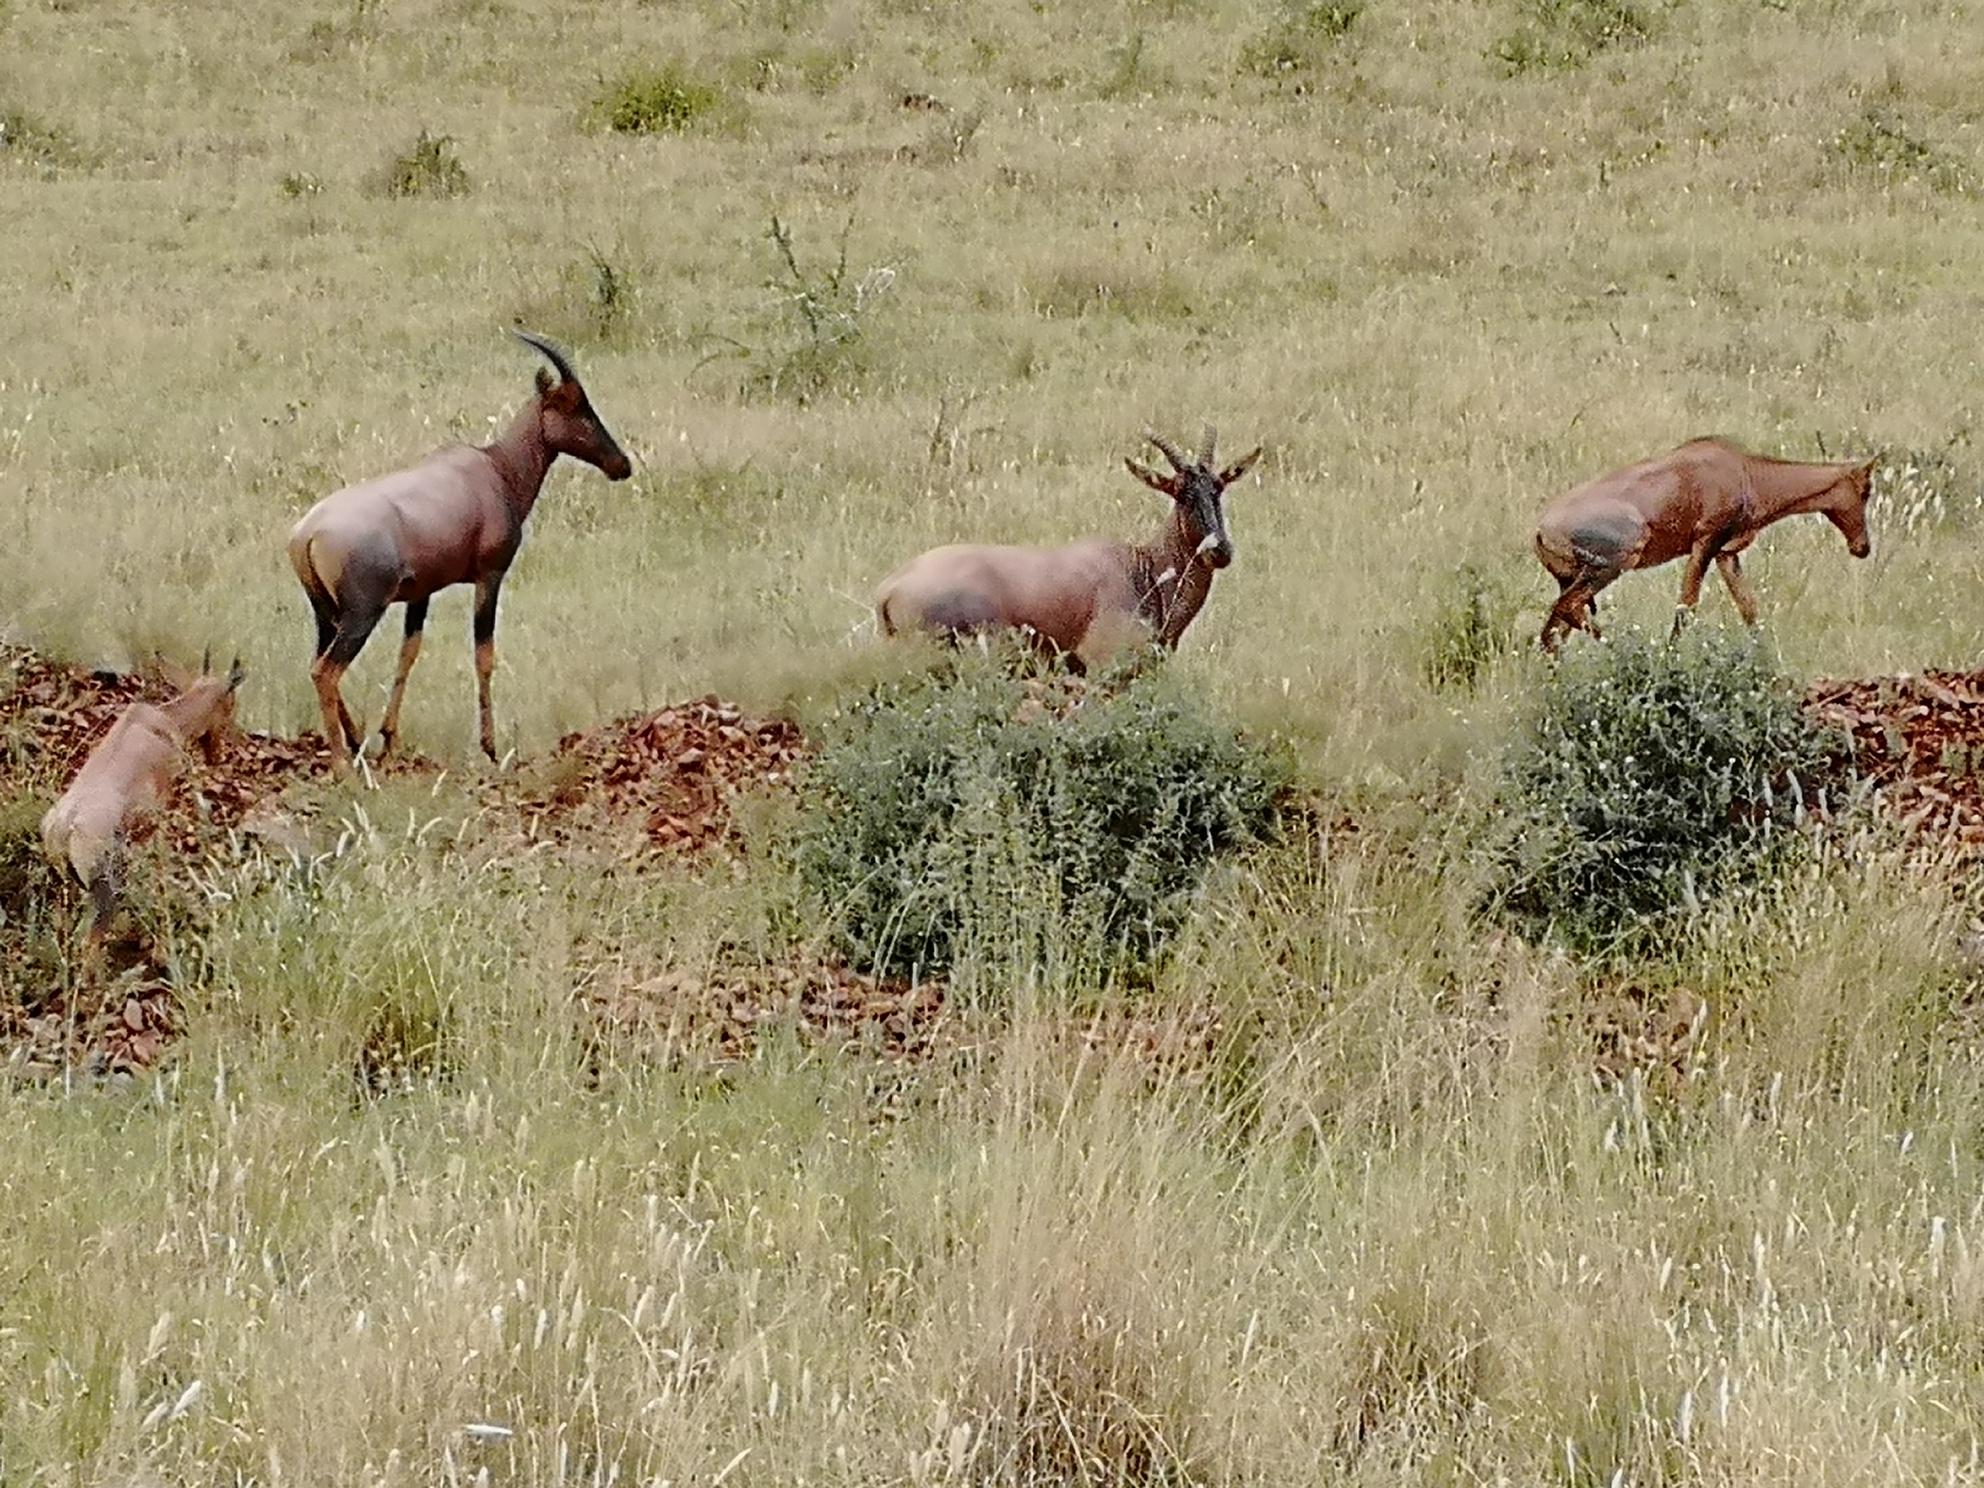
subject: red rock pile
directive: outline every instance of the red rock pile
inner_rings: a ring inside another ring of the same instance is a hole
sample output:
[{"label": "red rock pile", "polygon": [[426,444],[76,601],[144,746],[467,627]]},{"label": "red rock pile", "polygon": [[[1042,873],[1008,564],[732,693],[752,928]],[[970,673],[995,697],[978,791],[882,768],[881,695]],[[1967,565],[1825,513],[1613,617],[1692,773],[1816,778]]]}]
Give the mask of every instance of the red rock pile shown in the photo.
[{"label": "red rock pile", "polygon": [[528,835],[566,840],[585,833],[618,844],[622,852],[703,852],[728,842],[732,835],[731,803],[746,790],[788,788],[806,745],[797,725],[786,719],[753,718],[719,697],[706,697],[563,738],[550,758],[525,773],[525,796],[514,804]]},{"label": "red rock pile", "polygon": [[1928,836],[1974,848],[1984,843],[1984,672],[1930,671],[1918,677],[1906,675],[1864,680],[1820,680],[1807,691],[1806,705],[1819,724],[1841,729],[1850,736],[1856,772],[1878,790],[1886,809],[1905,825]]}]

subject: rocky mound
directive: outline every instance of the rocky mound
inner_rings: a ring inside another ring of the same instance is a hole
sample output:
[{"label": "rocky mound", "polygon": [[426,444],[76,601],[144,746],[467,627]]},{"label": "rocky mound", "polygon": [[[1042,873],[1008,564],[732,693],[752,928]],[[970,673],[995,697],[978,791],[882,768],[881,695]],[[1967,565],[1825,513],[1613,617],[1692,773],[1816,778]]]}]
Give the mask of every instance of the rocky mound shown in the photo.
[{"label": "rocky mound", "polygon": [[1919,676],[1900,676],[1862,680],[1821,680],[1808,689],[1806,704],[1819,724],[1843,730],[1850,737],[1856,772],[1875,787],[1885,808],[1905,825],[1929,837],[1974,849],[1984,842],[1984,672],[1931,671]]}]

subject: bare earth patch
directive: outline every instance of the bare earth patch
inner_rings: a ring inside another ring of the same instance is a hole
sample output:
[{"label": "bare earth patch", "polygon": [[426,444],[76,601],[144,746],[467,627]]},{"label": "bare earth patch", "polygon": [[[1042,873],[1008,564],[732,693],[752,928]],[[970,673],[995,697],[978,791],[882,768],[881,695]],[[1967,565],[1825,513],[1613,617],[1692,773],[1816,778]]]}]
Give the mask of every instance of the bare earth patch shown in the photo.
[{"label": "bare earth patch", "polygon": [[[35,822],[124,708],[137,699],[162,700],[171,690],[155,677],[94,671],[48,660],[22,647],[0,652],[0,795],[23,803],[7,846],[9,867],[0,888],[0,952],[16,969],[17,995],[0,999],[0,1046],[17,1069],[137,1070],[157,1060],[181,1027],[169,966],[142,933],[128,933],[109,947],[102,976],[78,976],[59,949],[71,941],[81,899],[42,864]],[[707,856],[736,846],[733,806],[742,793],[788,790],[808,746],[791,720],[753,717],[719,697],[709,696],[566,736],[550,755],[488,782],[479,792],[495,842],[553,842],[633,871],[663,859]],[[778,965],[596,976],[575,992],[589,1004],[606,1042],[661,1056],[692,1042],[725,1058],[744,1054],[767,1025],[789,1026],[831,1047],[861,1047],[893,1059],[928,1055],[945,1002],[941,986],[882,983],[797,952]],[[215,762],[191,755],[170,800],[133,834],[138,845],[159,836],[190,864],[245,850],[306,851],[321,799],[296,787],[326,780],[331,758],[322,738],[241,733],[225,741]],[[417,755],[368,766],[386,777],[438,775],[442,767]]]}]

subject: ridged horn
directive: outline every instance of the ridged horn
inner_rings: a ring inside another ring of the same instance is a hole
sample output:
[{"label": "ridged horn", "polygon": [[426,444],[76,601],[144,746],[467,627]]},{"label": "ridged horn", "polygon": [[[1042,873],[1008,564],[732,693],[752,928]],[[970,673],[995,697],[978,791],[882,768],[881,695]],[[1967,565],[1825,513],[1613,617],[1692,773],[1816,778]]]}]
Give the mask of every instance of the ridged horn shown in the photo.
[{"label": "ridged horn", "polygon": [[579,381],[575,371],[561,349],[547,339],[521,329],[513,329],[512,334],[520,341],[536,350],[546,357],[564,380],[575,383]]},{"label": "ridged horn", "polygon": [[1147,438],[1169,461],[1180,474],[1184,473],[1192,469],[1189,457],[1175,445],[1153,431],[1147,431]]}]

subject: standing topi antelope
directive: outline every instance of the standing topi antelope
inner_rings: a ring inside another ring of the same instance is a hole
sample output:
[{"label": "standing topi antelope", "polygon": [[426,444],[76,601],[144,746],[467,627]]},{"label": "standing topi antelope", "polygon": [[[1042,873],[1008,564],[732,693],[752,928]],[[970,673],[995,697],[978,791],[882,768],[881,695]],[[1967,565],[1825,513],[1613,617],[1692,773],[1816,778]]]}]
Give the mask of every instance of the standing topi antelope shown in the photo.
[{"label": "standing topi antelope", "polygon": [[1168,476],[1129,458],[1124,462],[1134,476],[1173,499],[1173,509],[1162,531],[1150,542],[1135,544],[1096,537],[1053,548],[974,544],[942,546],[915,557],[882,581],[875,593],[879,621],[886,636],[918,629],[949,637],[994,630],[1019,631],[1044,650],[1064,656],[1078,670],[1134,633],[1173,649],[1204,603],[1216,572],[1231,563],[1234,549],[1224,524],[1223,492],[1253,466],[1263,451],[1258,448],[1222,470],[1214,468],[1215,432],[1208,426],[1196,460],[1154,432],[1146,436],[1174,467]]},{"label": "standing topi antelope", "polygon": [[1597,593],[1629,570],[1656,566],[1686,555],[1675,625],[1696,605],[1709,561],[1714,560],[1746,624],[1756,624],[1759,599],[1740,569],[1740,554],[1764,527],[1783,518],[1806,513],[1822,514],[1841,532],[1853,557],[1864,558],[1872,551],[1865,518],[1875,460],[1857,464],[1800,463],[1749,454],[1723,439],[1696,439],[1667,454],[1600,477],[1558,500],[1540,519],[1536,536],[1537,556],[1559,583],[1560,593],[1542,629],[1541,645],[1550,652],[1572,628],[1599,634],[1591,615]]},{"label": "standing topi antelope", "polygon": [[335,768],[344,772],[364,739],[341,695],[340,682],[390,604],[405,603],[405,634],[394,684],[380,729],[383,755],[393,749],[407,679],[419,651],[430,597],[443,588],[471,582],[475,588],[473,628],[482,750],[496,759],[490,692],[498,595],[550,466],[559,455],[571,455],[619,482],[631,475],[631,463],[593,408],[573,368],[559,348],[541,337],[517,330],[516,337],[545,356],[559,376],[539,368],[535,394],[502,435],[487,447],[449,446],[413,467],[340,490],[317,503],[292,529],[287,551],[316,616],[317,638],[312,673]]},{"label": "standing topi antelope", "polygon": [[237,693],[245,674],[238,660],[224,676],[212,674],[205,662],[198,678],[160,663],[179,695],[161,705],[135,701],[120,715],[86,759],[73,781],[40,821],[44,851],[58,873],[71,873],[89,890],[95,909],[89,936],[94,943],[102,940],[114,915],[122,877],[129,825],[165,794],[186,747],[199,740],[210,764],[217,760],[219,741],[232,724]]}]

